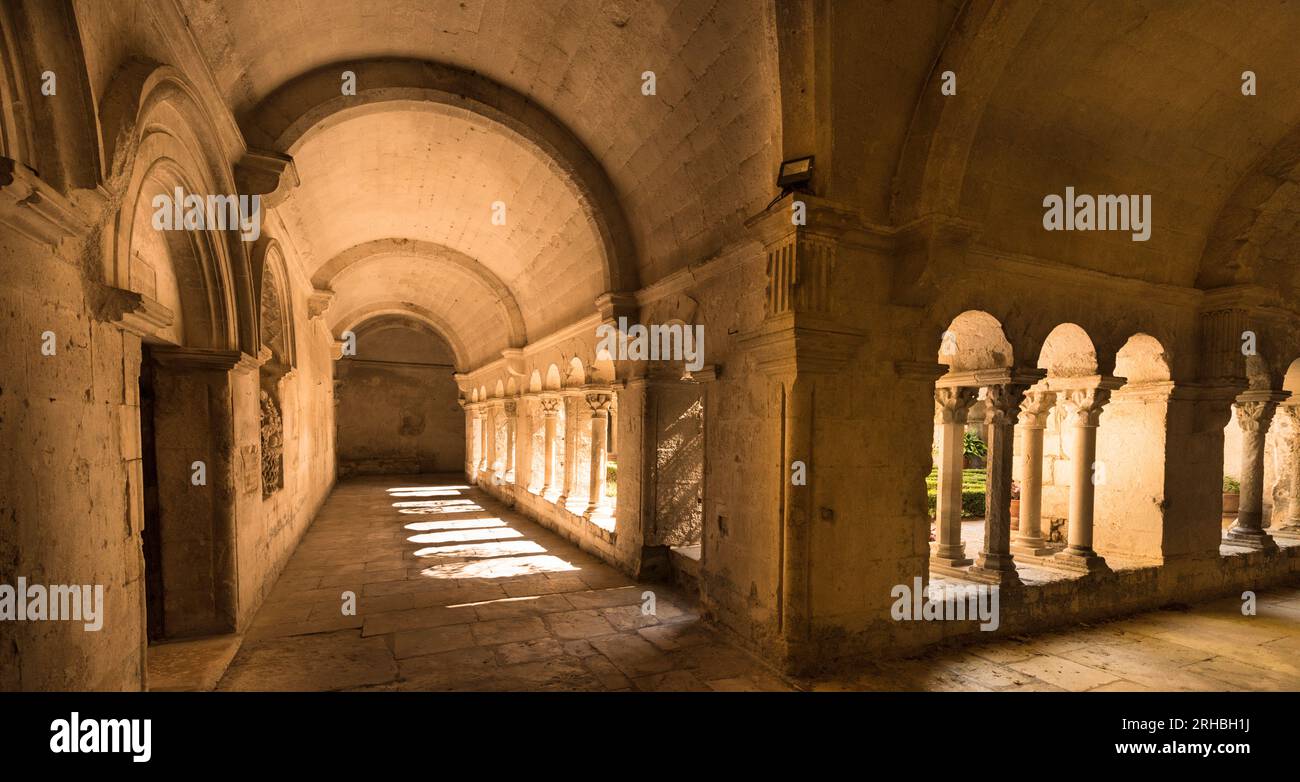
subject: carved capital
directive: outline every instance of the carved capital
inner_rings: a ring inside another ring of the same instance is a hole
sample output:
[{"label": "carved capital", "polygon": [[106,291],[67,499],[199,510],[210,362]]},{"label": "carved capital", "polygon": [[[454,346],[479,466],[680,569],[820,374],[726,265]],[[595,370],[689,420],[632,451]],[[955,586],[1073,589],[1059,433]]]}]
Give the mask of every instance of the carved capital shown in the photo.
[{"label": "carved capital", "polygon": [[1047,416],[1055,402],[1055,394],[1048,391],[1028,391],[1020,405],[1020,414],[1019,423],[1024,427],[1041,429],[1046,427]]},{"label": "carved capital", "polygon": [[1013,424],[1016,419],[1016,412],[1021,406],[1022,401],[1028,386],[1014,383],[987,386],[984,400],[987,408],[986,419],[986,424],[991,425]]},{"label": "carved capital", "polygon": [[607,414],[613,398],[611,394],[605,393],[590,393],[586,395],[586,400],[594,416],[603,417]]},{"label": "carved capital", "polygon": [[1082,388],[1068,390],[1061,393],[1060,399],[1065,409],[1067,414],[1076,425],[1081,426],[1096,427],[1101,413],[1105,404],[1109,401],[1110,390],[1102,388]]},{"label": "carved capital", "polygon": [[1240,401],[1235,404],[1237,422],[1243,432],[1264,434],[1268,431],[1277,402],[1273,401]]},{"label": "carved capital", "polygon": [[540,404],[542,413],[544,418],[552,418],[556,417],[561,401],[559,398],[551,396],[544,396],[538,400]]},{"label": "carved capital", "polygon": [[514,417],[517,411],[517,402],[512,399],[504,402],[503,407],[507,415],[511,417]]},{"label": "carved capital", "polygon": [[935,394],[937,405],[935,423],[944,424],[960,424],[966,422],[969,409],[976,399],[977,389],[969,387],[946,387],[936,389]]}]

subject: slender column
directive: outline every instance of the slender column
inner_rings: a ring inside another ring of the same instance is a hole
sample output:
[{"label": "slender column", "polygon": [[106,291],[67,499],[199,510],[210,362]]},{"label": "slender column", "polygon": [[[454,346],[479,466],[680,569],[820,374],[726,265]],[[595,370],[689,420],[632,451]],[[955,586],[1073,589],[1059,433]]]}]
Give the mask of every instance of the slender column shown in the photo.
[{"label": "slender column", "polygon": [[1271,532],[1275,536],[1284,536],[1289,538],[1300,537],[1300,405],[1290,403],[1279,406],[1278,410],[1286,424],[1284,441],[1282,451],[1286,456],[1286,470],[1290,483],[1290,499],[1286,521]]},{"label": "slender column", "polygon": [[1278,400],[1270,398],[1263,399],[1255,398],[1256,394],[1249,392],[1238,397],[1235,407],[1238,424],[1242,431],[1242,450],[1240,503],[1238,518],[1225,535],[1225,541],[1234,545],[1263,550],[1276,550],[1276,544],[1262,526],[1263,494],[1263,472],[1265,439]]},{"label": "slender column", "polygon": [[512,483],[515,481],[516,441],[517,413],[517,401],[508,399],[503,406],[505,416],[506,438],[506,445],[505,464],[503,474],[504,481]]},{"label": "slender column", "polygon": [[487,435],[486,444],[486,469],[495,483],[498,475],[497,468],[497,421],[498,403],[494,402],[488,405],[486,413],[486,431]]},{"label": "slender column", "polygon": [[1042,535],[1041,512],[1042,474],[1044,433],[1048,415],[1055,401],[1055,394],[1044,391],[1031,391],[1026,394],[1020,408],[1021,412],[1018,427],[1021,444],[1021,478],[1018,534],[1011,548],[1013,554],[1028,557],[1037,557],[1053,552]]},{"label": "slender column", "polygon": [[1071,480],[1067,548],[1053,557],[1055,562],[1071,569],[1093,572],[1108,570],[1104,560],[1092,549],[1093,533],[1095,486],[1093,480],[1099,417],[1111,391],[1102,388],[1072,389],[1064,392],[1062,402],[1073,425],[1071,457]]},{"label": "slender column", "polygon": [[968,573],[971,578],[1005,586],[1020,583],[1010,548],[1010,512],[1014,433],[1016,412],[1022,401],[1027,385],[1011,383],[986,387],[988,455],[987,459],[985,532],[983,549]]},{"label": "slender column", "polygon": [[556,456],[556,434],[557,412],[560,400],[549,397],[543,397],[540,401],[542,409],[544,432],[544,460],[542,494],[546,494],[554,488],[554,471]]},{"label": "slender column", "polygon": [[485,406],[481,406],[475,411],[478,422],[479,458],[477,472],[478,476],[488,471],[487,441],[488,443],[488,412]]},{"label": "slender column", "polygon": [[563,462],[562,485],[560,495],[557,499],[557,504],[564,506],[575,491],[575,477],[576,447],[578,440],[577,434],[579,425],[579,418],[577,412],[577,405],[573,403],[573,397],[569,396],[563,399],[566,409],[565,446]]},{"label": "slender column", "polygon": [[611,395],[602,393],[587,394],[586,400],[591,410],[591,447],[589,497],[586,515],[590,516],[597,510],[604,497],[606,482],[606,433]]},{"label": "slender column", "polygon": [[939,407],[935,418],[941,429],[936,511],[937,540],[931,555],[931,563],[941,567],[958,568],[973,564],[966,556],[961,538],[961,489],[964,452],[963,435],[969,409],[976,397],[977,389],[958,387],[936,388],[936,398]]}]

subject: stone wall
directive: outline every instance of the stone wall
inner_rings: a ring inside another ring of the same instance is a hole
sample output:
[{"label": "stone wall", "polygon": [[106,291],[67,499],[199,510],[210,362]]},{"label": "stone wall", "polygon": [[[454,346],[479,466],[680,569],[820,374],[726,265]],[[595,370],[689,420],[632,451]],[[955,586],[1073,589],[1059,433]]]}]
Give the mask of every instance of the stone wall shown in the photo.
[{"label": "stone wall", "polygon": [[402,326],[366,330],[358,336],[356,357],[343,357],[337,365],[338,427],[338,461],[340,475],[388,473],[402,474],[461,471],[464,461],[464,415],[457,402],[457,388],[452,378],[452,356],[446,345],[434,335]]}]

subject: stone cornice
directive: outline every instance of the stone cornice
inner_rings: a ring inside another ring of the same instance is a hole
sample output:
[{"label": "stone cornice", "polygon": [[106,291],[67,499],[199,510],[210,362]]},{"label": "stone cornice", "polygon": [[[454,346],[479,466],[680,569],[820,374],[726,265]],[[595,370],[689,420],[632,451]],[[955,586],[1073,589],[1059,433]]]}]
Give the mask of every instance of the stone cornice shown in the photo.
[{"label": "stone cornice", "polygon": [[90,230],[90,224],[82,215],[79,209],[28,167],[9,158],[0,157],[0,223],[39,243],[55,247],[64,239],[81,235]]},{"label": "stone cornice", "polygon": [[237,350],[222,350],[171,346],[155,347],[151,350],[151,355],[158,364],[166,368],[219,371],[252,371],[257,369],[259,364],[256,358]]},{"label": "stone cornice", "polygon": [[1177,307],[1196,307],[1202,300],[1204,292],[1195,288],[1157,283],[1049,261],[1031,255],[1002,251],[987,245],[976,243],[969,248],[969,257],[982,259],[983,263],[996,271],[1050,283],[1057,287],[1067,281],[1092,290],[1101,285],[1127,293],[1133,297]]},{"label": "stone cornice", "polygon": [[174,314],[170,309],[153,299],[140,293],[109,286],[103,286],[96,310],[99,320],[116,324],[121,328],[140,337],[152,336],[170,326],[174,321]]},{"label": "stone cornice", "polygon": [[766,319],[759,328],[740,338],[738,344],[741,349],[753,353],[761,371],[774,376],[792,376],[806,372],[817,373],[833,373],[842,368],[855,354],[864,337],[864,332],[843,326],[827,318],[790,312]]},{"label": "stone cornice", "polygon": [[948,372],[934,382],[937,388],[954,387],[980,387],[1011,384],[1029,386],[1039,382],[1046,376],[1046,370],[1021,367],[1017,368],[994,368]]}]

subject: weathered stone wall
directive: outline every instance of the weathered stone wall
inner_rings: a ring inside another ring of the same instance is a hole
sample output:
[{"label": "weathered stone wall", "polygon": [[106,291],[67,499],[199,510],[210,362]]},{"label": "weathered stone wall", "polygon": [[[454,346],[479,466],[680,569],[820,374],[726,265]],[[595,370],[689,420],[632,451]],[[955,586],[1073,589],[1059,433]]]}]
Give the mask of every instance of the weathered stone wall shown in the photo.
[{"label": "weathered stone wall", "polygon": [[[88,291],[78,262],[6,229],[0,235],[0,353],[0,438],[7,452],[0,473],[0,583],[15,585],[19,576],[37,584],[90,584],[104,587],[103,628],[97,632],[85,632],[81,623],[60,621],[0,621],[0,690],[139,689],[143,676],[143,581],[140,549],[139,488],[130,465],[138,465],[138,338],[91,318]],[[42,355],[43,333],[52,331],[56,354]]]},{"label": "weathered stone wall", "polygon": [[465,461],[464,440],[464,414],[457,402],[457,389],[452,377],[452,357],[446,345],[430,334],[401,327],[359,333],[356,358],[345,357],[337,363],[338,424],[338,461],[340,474],[407,473],[451,472],[461,470]]}]

